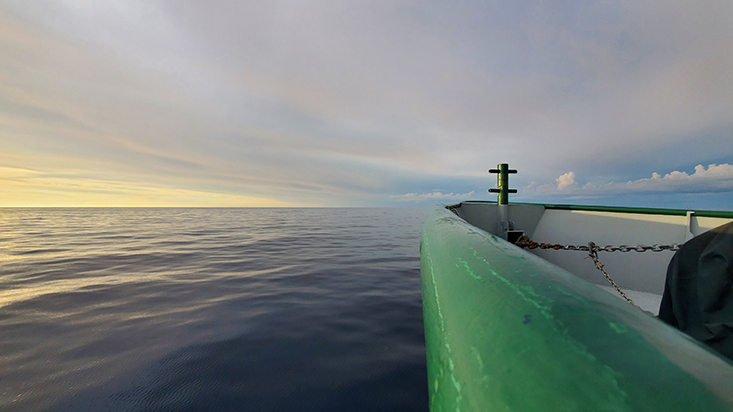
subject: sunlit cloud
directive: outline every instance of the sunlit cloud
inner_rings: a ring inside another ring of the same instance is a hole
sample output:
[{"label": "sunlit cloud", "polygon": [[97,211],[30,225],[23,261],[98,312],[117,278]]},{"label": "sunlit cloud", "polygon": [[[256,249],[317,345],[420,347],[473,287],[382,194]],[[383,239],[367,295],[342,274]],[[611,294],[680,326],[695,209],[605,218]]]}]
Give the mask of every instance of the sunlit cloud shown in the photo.
[{"label": "sunlit cloud", "polygon": [[662,175],[654,171],[650,178],[645,178],[623,182],[609,182],[601,185],[590,183],[580,184],[576,179],[576,174],[572,171],[559,176],[553,184],[537,184],[533,182],[525,190],[528,195],[600,195],[608,196],[614,194],[634,193],[675,192],[698,193],[716,192],[733,190],[733,165],[726,163],[721,164],[711,164],[707,167],[698,164],[690,174],[684,171],[673,171]]},{"label": "sunlit cloud", "polygon": [[127,181],[116,181],[91,178],[72,173],[64,175],[52,175],[28,169],[1,167],[0,172],[0,188],[2,192],[0,199],[0,207],[22,206],[27,207],[115,207],[171,207],[175,206],[198,207],[276,207],[313,206],[306,204],[294,204],[274,199],[223,193],[160,187]]},{"label": "sunlit cloud", "polygon": [[571,171],[560,176],[556,179],[557,187],[556,185],[558,191],[562,191],[571,190],[577,188],[578,184],[575,180],[575,173]]}]

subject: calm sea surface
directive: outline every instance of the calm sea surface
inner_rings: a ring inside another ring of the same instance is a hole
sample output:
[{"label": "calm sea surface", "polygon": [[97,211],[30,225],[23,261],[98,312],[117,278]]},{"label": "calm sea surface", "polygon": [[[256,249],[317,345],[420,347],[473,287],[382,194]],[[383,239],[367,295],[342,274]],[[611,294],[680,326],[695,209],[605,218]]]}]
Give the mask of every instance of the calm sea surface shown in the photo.
[{"label": "calm sea surface", "polygon": [[0,209],[0,411],[64,410],[153,410],[415,411],[428,409],[418,247],[425,211],[413,209]]}]

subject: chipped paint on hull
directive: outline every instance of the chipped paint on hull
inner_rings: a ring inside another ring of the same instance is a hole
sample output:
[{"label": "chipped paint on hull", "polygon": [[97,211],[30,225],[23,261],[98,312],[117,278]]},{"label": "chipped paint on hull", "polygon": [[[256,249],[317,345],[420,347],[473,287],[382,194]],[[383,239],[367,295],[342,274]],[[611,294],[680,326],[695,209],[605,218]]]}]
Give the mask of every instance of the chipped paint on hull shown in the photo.
[{"label": "chipped paint on hull", "polygon": [[[431,410],[554,411],[640,411],[733,410],[733,367],[683,335],[635,308],[553,265],[467,223],[443,208],[436,208],[426,222],[421,248],[424,314]],[[648,338],[651,332],[674,340],[680,354],[671,354]],[[709,376],[693,371],[686,358],[704,362],[715,371],[716,382]]]}]

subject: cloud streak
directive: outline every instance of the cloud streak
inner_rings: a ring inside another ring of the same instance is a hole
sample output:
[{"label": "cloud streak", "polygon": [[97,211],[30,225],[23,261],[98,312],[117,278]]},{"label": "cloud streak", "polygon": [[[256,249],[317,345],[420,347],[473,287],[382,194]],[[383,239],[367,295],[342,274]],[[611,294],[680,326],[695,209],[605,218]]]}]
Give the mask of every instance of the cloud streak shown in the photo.
[{"label": "cloud streak", "polygon": [[474,191],[462,194],[449,193],[445,194],[439,191],[432,191],[434,192],[422,193],[409,193],[402,195],[390,196],[395,200],[402,202],[411,202],[420,203],[429,201],[432,202],[452,200],[468,200],[474,193]]},{"label": "cloud streak", "polygon": [[34,170],[0,167],[0,186],[4,192],[0,201],[0,207],[120,207],[145,205],[151,207],[291,207],[296,205],[274,199],[256,197],[213,191],[174,189],[139,182],[102,179],[76,174],[50,175]]}]

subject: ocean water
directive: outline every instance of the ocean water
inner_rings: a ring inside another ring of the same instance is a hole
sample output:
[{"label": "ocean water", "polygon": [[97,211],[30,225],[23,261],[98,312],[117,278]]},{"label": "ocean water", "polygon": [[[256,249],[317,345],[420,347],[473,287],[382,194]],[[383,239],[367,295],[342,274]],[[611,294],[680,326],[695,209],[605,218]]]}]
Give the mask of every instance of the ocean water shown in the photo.
[{"label": "ocean water", "polygon": [[419,271],[419,238],[426,211],[418,209],[0,209],[0,411],[68,410],[153,411],[219,410],[346,411],[427,411],[427,385]]}]

